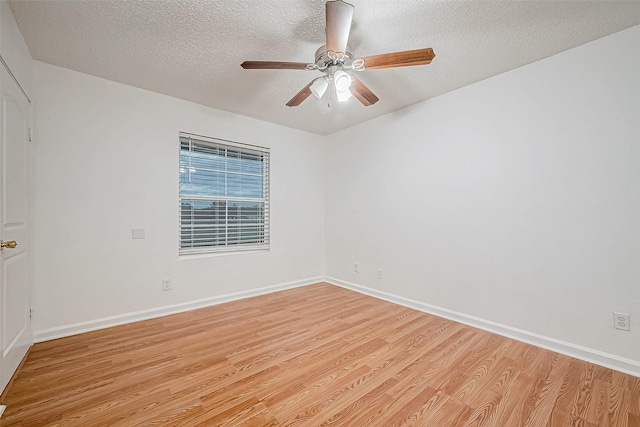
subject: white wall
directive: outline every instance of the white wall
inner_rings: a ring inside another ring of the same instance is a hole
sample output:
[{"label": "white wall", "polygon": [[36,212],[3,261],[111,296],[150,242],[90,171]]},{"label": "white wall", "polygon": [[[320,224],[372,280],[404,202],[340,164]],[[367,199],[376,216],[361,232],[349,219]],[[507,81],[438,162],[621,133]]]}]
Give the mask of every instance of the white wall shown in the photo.
[{"label": "white wall", "polygon": [[[467,318],[489,326],[492,322],[545,338],[610,354],[635,361],[640,372],[640,27],[636,27],[329,136],[326,151],[326,274],[337,283],[360,286],[463,314]],[[612,313],[615,309],[631,313],[632,332],[621,332],[612,328]],[[383,280],[376,279],[376,269],[383,269]],[[353,262],[360,263],[360,273],[353,272]]]},{"label": "white wall", "polygon": [[[324,150],[322,137],[255,120],[34,61],[35,120],[36,124],[35,146],[34,303],[36,340],[67,334],[122,320],[134,320],[142,315],[135,312],[167,306],[250,291],[263,287],[317,281],[323,274],[324,202]],[[182,259],[178,257],[178,131],[183,131],[271,148],[271,252]],[[146,240],[131,240],[132,227],[146,228]],[[173,280],[173,291],[163,292],[160,281],[167,276]],[[120,319],[112,317],[135,313]]]}]

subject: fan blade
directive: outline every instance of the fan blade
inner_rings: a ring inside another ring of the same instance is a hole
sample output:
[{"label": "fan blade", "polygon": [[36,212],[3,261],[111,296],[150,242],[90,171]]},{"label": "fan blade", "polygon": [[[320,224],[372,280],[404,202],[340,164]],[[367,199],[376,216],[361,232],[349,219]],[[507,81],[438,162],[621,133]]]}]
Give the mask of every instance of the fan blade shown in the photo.
[{"label": "fan blade", "polygon": [[365,70],[382,69],[387,68],[430,64],[435,55],[432,48],[424,48],[415,50],[396,52],[370,56],[362,58],[364,62]]},{"label": "fan blade", "polygon": [[365,106],[369,106],[375,104],[379,99],[373,92],[358,79],[352,76],[353,80],[351,85],[350,90],[355,97]]},{"label": "fan blade", "polygon": [[312,92],[311,93],[310,87],[313,83],[313,80],[307,85],[290,100],[286,105],[290,107],[298,106],[299,105],[310,96]]},{"label": "fan blade", "polygon": [[302,70],[306,70],[308,64],[297,62],[288,62],[266,61],[246,61],[241,64],[242,68],[247,69],[287,69]]},{"label": "fan blade", "polygon": [[327,51],[339,52],[344,53],[346,52],[353,15],[354,7],[350,4],[346,3],[341,0],[326,1],[326,47]]}]

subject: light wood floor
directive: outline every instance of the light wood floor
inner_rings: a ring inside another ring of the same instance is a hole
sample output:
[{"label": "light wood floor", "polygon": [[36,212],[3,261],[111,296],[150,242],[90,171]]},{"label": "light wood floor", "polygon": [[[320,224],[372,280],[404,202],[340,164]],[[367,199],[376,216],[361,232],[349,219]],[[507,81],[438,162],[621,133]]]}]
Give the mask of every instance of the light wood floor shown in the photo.
[{"label": "light wood floor", "polygon": [[532,346],[326,284],[310,286],[34,345],[22,370],[5,396],[6,412],[0,420],[0,426],[290,426],[487,426],[506,427],[529,426],[640,426],[640,379]]}]

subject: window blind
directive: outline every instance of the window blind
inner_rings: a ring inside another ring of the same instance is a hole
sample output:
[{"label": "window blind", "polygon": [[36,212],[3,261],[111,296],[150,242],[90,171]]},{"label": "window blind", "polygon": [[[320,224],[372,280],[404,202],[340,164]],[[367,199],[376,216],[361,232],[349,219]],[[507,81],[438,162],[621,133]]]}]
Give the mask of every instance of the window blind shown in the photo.
[{"label": "window blind", "polygon": [[180,182],[180,211],[179,216],[180,254],[228,251],[264,250],[269,248],[269,149],[216,139],[181,133],[180,138],[179,176]]}]

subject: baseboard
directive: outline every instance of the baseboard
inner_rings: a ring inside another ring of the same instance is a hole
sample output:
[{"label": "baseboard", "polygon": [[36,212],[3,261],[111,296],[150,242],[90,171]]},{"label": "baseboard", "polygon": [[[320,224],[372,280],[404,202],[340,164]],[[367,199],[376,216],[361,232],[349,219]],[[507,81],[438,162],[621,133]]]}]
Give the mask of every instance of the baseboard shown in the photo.
[{"label": "baseboard", "polygon": [[533,345],[572,357],[622,372],[635,376],[640,378],[640,362],[571,343],[559,340],[516,328],[428,304],[418,301],[348,282],[327,276],[323,281],[354,291],[444,318]]},{"label": "baseboard", "polygon": [[303,280],[289,282],[281,284],[228,294],[182,303],[102,318],[89,321],[51,328],[38,331],[34,331],[34,342],[41,342],[125,324],[179,313],[232,301],[238,300],[304,286],[323,281],[322,276]]},{"label": "baseboard", "polygon": [[534,333],[425,303],[330,277],[318,277],[291,282],[177,304],[140,311],[42,330],[34,332],[34,342],[41,342],[125,324],[183,312],[237,300],[304,286],[324,281],[357,292],[444,318],[553,351],[635,376],[640,377],[640,362],[597,350]]}]

